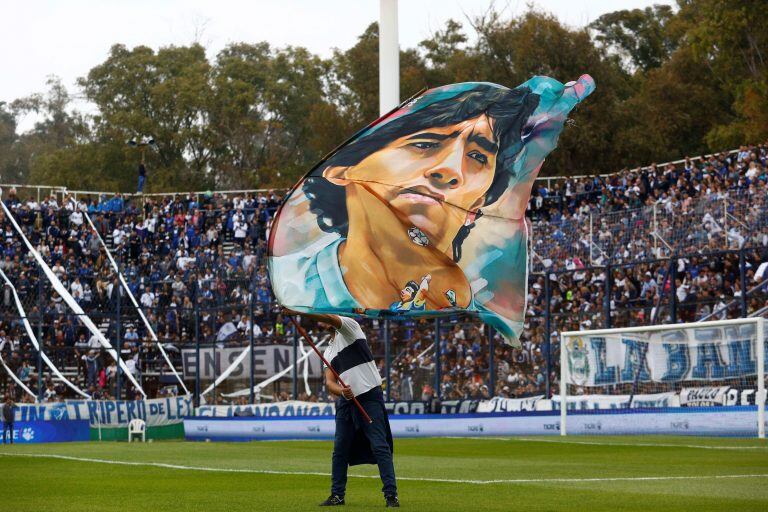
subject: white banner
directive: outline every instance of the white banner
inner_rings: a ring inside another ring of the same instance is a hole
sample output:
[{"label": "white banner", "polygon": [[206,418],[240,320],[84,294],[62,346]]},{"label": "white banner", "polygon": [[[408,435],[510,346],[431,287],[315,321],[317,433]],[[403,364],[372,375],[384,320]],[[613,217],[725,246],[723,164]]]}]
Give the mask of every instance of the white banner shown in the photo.
[{"label": "white banner", "polygon": [[[460,414],[475,413],[479,404],[479,400],[467,399],[465,400],[436,400],[431,403],[419,401],[409,401],[385,402],[385,407],[389,415],[418,415],[438,413],[441,414]],[[435,409],[439,406],[439,410]]]},{"label": "white banner", "polygon": [[[613,409],[628,409],[632,398],[632,408],[646,408],[679,407],[680,403],[679,397],[675,391],[655,394],[623,395],[589,395],[567,396],[568,410],[590,410]],[[560,397],[556,395],[550,400],[542,400],[537,403],[537,410],[545,411],[550,410],[560,410]]]},{"label": "white banner", "polygon": [[496,397],[489,400],[482,401],[478,404],[477,411],[479,413],[521,412],[522,411],[532,411],[536,410],[536,403],[540,400],[544,398],[544,395],[516,399]]},{"label": "white banner", "polygon": [[[719,409],[691,412],[684,408],[647,413],[613,411],[608,414],[576,413],[568,417],[568,434],[594,434],[621,435],[627,434],[710,435],[755,436],[757,432],[757,411]],[[390,417],[390,423],[393,435],[398,438],[443,436],[460,437],[539,435],[560,435],[560,414],[524,413],[504,415],[471,415],[459,417],[414,416]],[[235,441],[281,439],[333,439],[335,428],[335,419],[326,417],[310,418],[260,419],[238,418],[198,418],[184,419],[185,438],[189,440]]]},{"label": "white banner", "polygon": [[680,394],[680,405],[690,407],[702,406],[705,407],[720,405],[719,406],[727,405],[728,392],[730,388],[727,386],[722,386],[718,387],[709,387],[683,388]]},{"label": "white banner", "polygon": [[[255,345],[251,358],[247,357],[229,375],[228,379],[247,379],[250,375],[250,365],[252,359],[254,366],[254,377],[260,380],[271,377],[293,364],[293,345]],[[243,347],[235,347],[233,348],[206,348],[200,349],[200,379],[214,379],[222,374],[243,352]],[[185,379],[196,379],[197,367],[197,349],[182,349],[182,356],[184,375]],[[321,362],[318,356],[313,353],[306,359],[309,364],[308,377],[321,377],[322,373]]]},{"label": "white banner", "polygon": [[126,427],[131,420],[136,418],[144,420],[148,426],[160,426],[180,423],[184,417],[193,415],[194,411],[192,395],[156,399],[129,401],[106,401],[74,400],[63,402],[35,404],[19,404],[16,413],[16,421],[65,420],[89,420],[91,427]]},{"label": "white banner", "polygon": [[[242,405],[208,405],[198,407],[196,415],[200,417],[246,417],[250,416],[261,417],[323,416],[335,416],[335,403],[295,401],[286,401],[268,404]],[[422,415],[432,413],[428,408],[429,403],[418,401],[403,401],[401,402],[385,402],[385,407],[389,415]],[[440,402],[434,402],[440,406],[439,414],[466,414],[478,411],[479,400],[448,400]],[[537,400],[543,397],[535,397],[527,400]],[[523,410],[534,410],[533,408]]]},{"label": "white banner", "polygon": [[[619,334],[599,336],[580,336],[568,338],[566,343],[568,370],[568,383],[580,386],[601,386],[622,383],[649,382],[713,381],[755,375],[757,366],[753,323],[718,327],[692,328],[646,334]],[[765,357],[768,361],[768,349]]]},{"label": "white banner", "polygon": [[296,401],[286,401],[272,404],[238,405],[201,406],[197,408],[197,416],[202,417],[238,417],[236,416],[275,417],[308,416],[335,416],[335,407],[334,403],[327,403]]}]

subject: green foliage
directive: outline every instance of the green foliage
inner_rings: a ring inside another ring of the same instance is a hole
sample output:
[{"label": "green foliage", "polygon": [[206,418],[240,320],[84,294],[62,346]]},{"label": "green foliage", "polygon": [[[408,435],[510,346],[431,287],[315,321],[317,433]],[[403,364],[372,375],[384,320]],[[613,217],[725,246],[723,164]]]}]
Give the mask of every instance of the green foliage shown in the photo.
[{"label": "green foliage", "polygon": [[[617,127],[617,139],[623,143],[622,150],[626,152],[629,159],[628,164],[642,162],[671,160],[705,153],[707,149],[706,138],[709,131],[730,119],[728,99],[709,78],[708,69],[697,62],[689,48],[682,48],[675,53],[667,64],[649,72],[637,93],[627,100],[623,106],[623,120]],[[720,150],[737,146],[726,144],[713,149]]]},{"label": "green foliage", "polygon": [[[200,44],[159,48],[113,46],[106,59],[81,78],[77,85],[96,112],[90,116],[75,111],[72,96],[55,77],[48,82],[48,91],[0,105],[0,174],[3,180],[65,185],[74,188],[111,188],[132,191],[142,152],[125,144],[128,139],[152,134],[158,147],[143,151],[149,173],[147,191],[288,186],[310,169],[316,161],[378,115],[378,25],[374,22],[360,35],[355,45],[323,59],[299,47],[273,48],[267,43],[232,43],[209,60]],[[532,9],[514,18],[492,9],[469,22],[477,37],[470,38],[461,24],[452,19],[415,48],[400,50],[401,98],[406,98],[423,88],[465,81],[490,81],[513,87],[535,75],[549,75],[566,82],[588,72],[597,80],[597,90],[576,112],[542,171],[543,175],[609,172],[622,167],[731,147],[768,138],[768,32],[762,28],[763,0],[678,0],[677,9],[666,5],[607,13],[585,28],[569,28],[549,14]],[[27,133],[17,134],[18,120],[31,113],[40,120]]]},{"label": "green foliage", "polygon": [[588,26],[596,31],[595,40],[611,51],[616,53],[630,70],[639,70],[645,72],[661,66],[671,55],[677,47],[679,42],[675,34],[668,26],[674,15],[672,7],[668,5],[656,5],[643,9],[623,10],[602,15]]},{"label": "green foliage", "polygon": [[17,160],[18,156],[16,148],[18,137],[16,133],[16,118],[4,102],[0,102],[0,176],[7,182],[17,182],[23,179],[22,165]]},{"label": "green foliage", "polygon": [[491,13],[475,21],[474,27],[481,36],[474,56],[480,63],[475,80],[487,80],[504,84],[519,84],[533,75],[548,75],[563,81],[574,80],[584,73],[590,73],[598,84],[594,94],[571,115],[571,126],[562,134],[557,150],[550,155],[541,172],[545,175],[568,174],[586,174],[607,169],[614,169],[623,162],[613,148],[617,144],[615,133],[621,104],[631,93],[629,77],[621,68],[617,60],[606,56],[604,51],[592,44],[586,30],[569,30],[550,15],[530,11],[519,18],[504,19],[497,13]]},{"label": "green foliage", "polygon": [[[105,62],[93,68],[79,83],[88,99],[96,105],[100,114],[94,119],[93,134],[99,139],[121,144],[133,137],[144,134],[151,135],[159,142],[157,152],[147,152],[147,165],[160,171],[152,173],[150,183],[159,187],[182,188],[210,185],[209,166],[214,138],[209,120],[210,104],[213,93],[211,85],[211,67],[201,46],[162,48],[156,53],[150,48],[140,46],[130,50],[122,45],[114,45]],[[110,169],[102,169],[102,173],[109,173]],[[138,153],[133,157],[138,162]]]},{"label": "green foliage", "polygon": [[768,117],[768,34],[764,29],[763,14],[767,4],[762,0],[681,0],[680,17],[687,21],[689,28],[686,34],[696,58],[710,70],[711,81],[719,87],[719,91],[731,101],[729,122],[711,128],[706,138],[710,148],[721,147],[725,144],[735,145],[768,137],[768,129],[765,122]]}]

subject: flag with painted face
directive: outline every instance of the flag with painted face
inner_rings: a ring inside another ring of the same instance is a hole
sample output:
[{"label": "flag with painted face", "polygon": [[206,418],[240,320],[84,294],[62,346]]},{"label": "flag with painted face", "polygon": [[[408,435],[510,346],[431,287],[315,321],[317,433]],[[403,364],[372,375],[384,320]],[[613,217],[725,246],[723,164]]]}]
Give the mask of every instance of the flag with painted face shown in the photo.
[{"label": "flag with painted face", "polygon": [[285,306],[303,312],[421,317],[472,311],[514,343],[522,330],[527,292],[527,230],[525,212],[535,178],[546,156],[554,149],[570,111],[594,90],[594,80],[586,75],[565,85],[549,77],[535,77],[513,89],[490,83],[460,83],[427,90],[366,127],[316,165],[287,195],[272,224],[269,243],[269,271],[276,299]]}]

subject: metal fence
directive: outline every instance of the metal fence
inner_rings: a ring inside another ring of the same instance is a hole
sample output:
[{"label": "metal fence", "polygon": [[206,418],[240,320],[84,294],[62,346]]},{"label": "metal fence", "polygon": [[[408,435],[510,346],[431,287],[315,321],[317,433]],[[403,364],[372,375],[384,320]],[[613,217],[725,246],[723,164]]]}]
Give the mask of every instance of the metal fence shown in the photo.
[{"label": "metal fence", "polygon": [[[5,183],[0,185],[3,190],[14,188],[18,191],[26,191],[39,202],[46,196],[54,195],[61,199],[69,193],[76,199],[80,196],[92,196],[99,197],[103,195],[114,195],[117,191],[93,191],[69,189],[63,186],[20,184]],[[610,178],[622,171],[617,171],[610,173],[583,175],[538,177],[537,182],[546,184],[547,189],[552,189],[552,184],[570,179],[577,180],[587,178]],[[168,192],[144,193],[122,193],[123,196],[134,197],[165,197],[177,195],[192,195],[199,201],[200,197],[211,194],[211,191],[196,191],[178,192],[172,191]],[[248,189],[216,190],[215,194],[232,195],[240,195],[266,193],[272,191],[285,192],[289,189],[274,188],[276,189]],[[690,161],[699,161],[706,158],[723,154],[732,155],[738,153],[738,148],[726,151],[689,158]],[[658,167],[663,167],[670,164],[676,165],[686,162],[686,159],[680,159],[654,165]],[[643,171],[653,168],[647,165],[634,168],[635,171]]]},{"label": "metal fence", "polygon": [[[531,268],[533,272],[543,272],[547,269],[560,269],[576,259],[591,266],[605,266],[609,260],[617,262],[655,258],[669,258],[676,254],[707,254],[723,249],[738,249],[742,247],[765,247],[768,243],[768,198],[763,194],[750,195],[744,190],[733,190],[688,201],[661,203],[638,209],[602,212],[592,209],[587,213],[564,216],[552,221],[539,220],[531,223]],[[563,204],[561,212],[568,208]]]}]

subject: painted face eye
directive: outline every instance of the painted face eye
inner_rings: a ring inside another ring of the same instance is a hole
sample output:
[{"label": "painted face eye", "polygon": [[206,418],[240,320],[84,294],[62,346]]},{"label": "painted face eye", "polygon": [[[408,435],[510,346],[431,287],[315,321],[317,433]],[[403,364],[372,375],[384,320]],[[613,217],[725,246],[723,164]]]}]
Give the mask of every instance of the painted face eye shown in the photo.
[{"label": "painted face eye", "polygon": [[420,142],[416,142],[409,144],[410,146],[415,147],[419,149],[430,149],[434,148],[438,146],[438,142],[428,142],[422,141]]},{"label": "painted face eye", "polygon": [[484,165],[488,163],[488,157],[484,154],[476,150],[471,151],[467,154],[470,158],[474,159],[480,163]]}]

